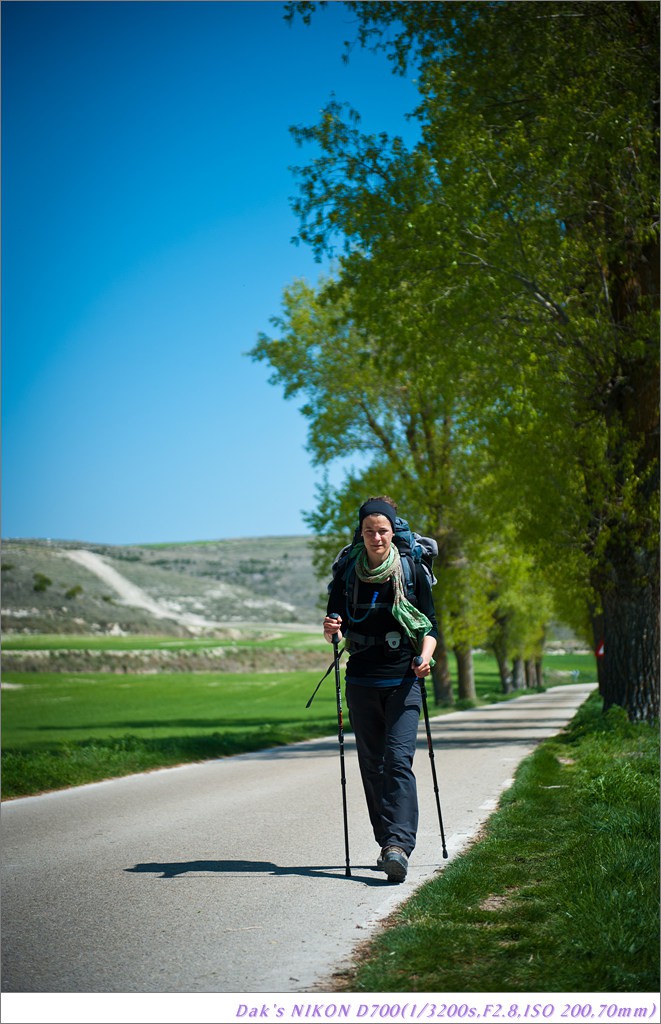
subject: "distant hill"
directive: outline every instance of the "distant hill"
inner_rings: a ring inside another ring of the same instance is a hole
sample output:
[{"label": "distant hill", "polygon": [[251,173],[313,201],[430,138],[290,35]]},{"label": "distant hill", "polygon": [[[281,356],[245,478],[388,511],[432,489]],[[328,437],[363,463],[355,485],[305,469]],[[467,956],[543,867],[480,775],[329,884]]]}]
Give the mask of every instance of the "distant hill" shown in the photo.
[{"label": "distant hill", "polygon": [[269,537],[172,544],[119,546],[46,540],[4,540],[2,547],[2,633],[50,633],[61,634],[120,633],[182,636],[194,634],[222,635],[223,628],[244,624],[268,624],[319,627],[325,584],[315,578],[309,537]]}]

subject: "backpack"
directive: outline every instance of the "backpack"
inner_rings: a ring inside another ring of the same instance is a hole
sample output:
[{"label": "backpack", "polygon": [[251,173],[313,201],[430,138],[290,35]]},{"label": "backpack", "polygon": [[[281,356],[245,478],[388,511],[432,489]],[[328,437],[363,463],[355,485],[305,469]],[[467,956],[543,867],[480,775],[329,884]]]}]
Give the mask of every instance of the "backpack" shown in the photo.
[{"label": "backpack", "polygon": [[[435,539],[412,532],[406,520],[396,517],[395,522],[394,541],[400,552],[403,571],[406,597],[410,600],[415,591],[415,575],[414,564],[421,564],[432,587],[437,582],[433,569],[433,560],[438,554],[438,546]],[[337,576],[342,574],[347,592],[355,561],[348,558],[352,547],[361,540],[360,527],[357,527],[351,543],[342,548],[332,565],[332,579],[328,586],[329,593]]]}]

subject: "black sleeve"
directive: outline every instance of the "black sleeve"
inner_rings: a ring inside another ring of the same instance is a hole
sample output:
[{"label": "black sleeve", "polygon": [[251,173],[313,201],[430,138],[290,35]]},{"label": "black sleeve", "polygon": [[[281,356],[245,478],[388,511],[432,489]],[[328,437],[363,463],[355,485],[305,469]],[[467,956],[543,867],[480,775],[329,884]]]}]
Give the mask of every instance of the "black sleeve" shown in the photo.
[{"label": "black sleeve", "polygon": [[346,617],[346,612],[345,608],[346,604],[344,582],[341,573],[336,576],[332,582],[327,603],[327,615],[334,613],[338,613],[344,622]]}]

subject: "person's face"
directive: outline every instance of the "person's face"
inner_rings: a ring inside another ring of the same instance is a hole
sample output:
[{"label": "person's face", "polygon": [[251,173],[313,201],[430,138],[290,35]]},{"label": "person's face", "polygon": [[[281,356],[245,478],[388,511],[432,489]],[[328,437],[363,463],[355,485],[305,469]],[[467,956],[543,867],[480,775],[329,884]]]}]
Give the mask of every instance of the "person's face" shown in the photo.
[{"label": "person's face", "polygon": [[362,536],[368,556],[369,563],[373,566],[379,565],[385,560],[389,553],[393,537],[393,530],[390,522],[386,516],[379,514],[373,514],[365,517],[362,524]]}]

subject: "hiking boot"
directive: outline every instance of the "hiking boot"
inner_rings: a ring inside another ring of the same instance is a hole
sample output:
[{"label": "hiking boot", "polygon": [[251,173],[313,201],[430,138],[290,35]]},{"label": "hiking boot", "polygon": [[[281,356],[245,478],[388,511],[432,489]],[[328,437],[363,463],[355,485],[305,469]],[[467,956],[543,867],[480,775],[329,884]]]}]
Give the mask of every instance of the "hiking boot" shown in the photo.
[{"label": "hiking boot", "polygon": [[401,883],[406,879],[408,867],[408,858],[404,850],[399,847],[393,846],[388,846],[383,849],[380,857],[376,865],[387,874],[389,881]]}]

